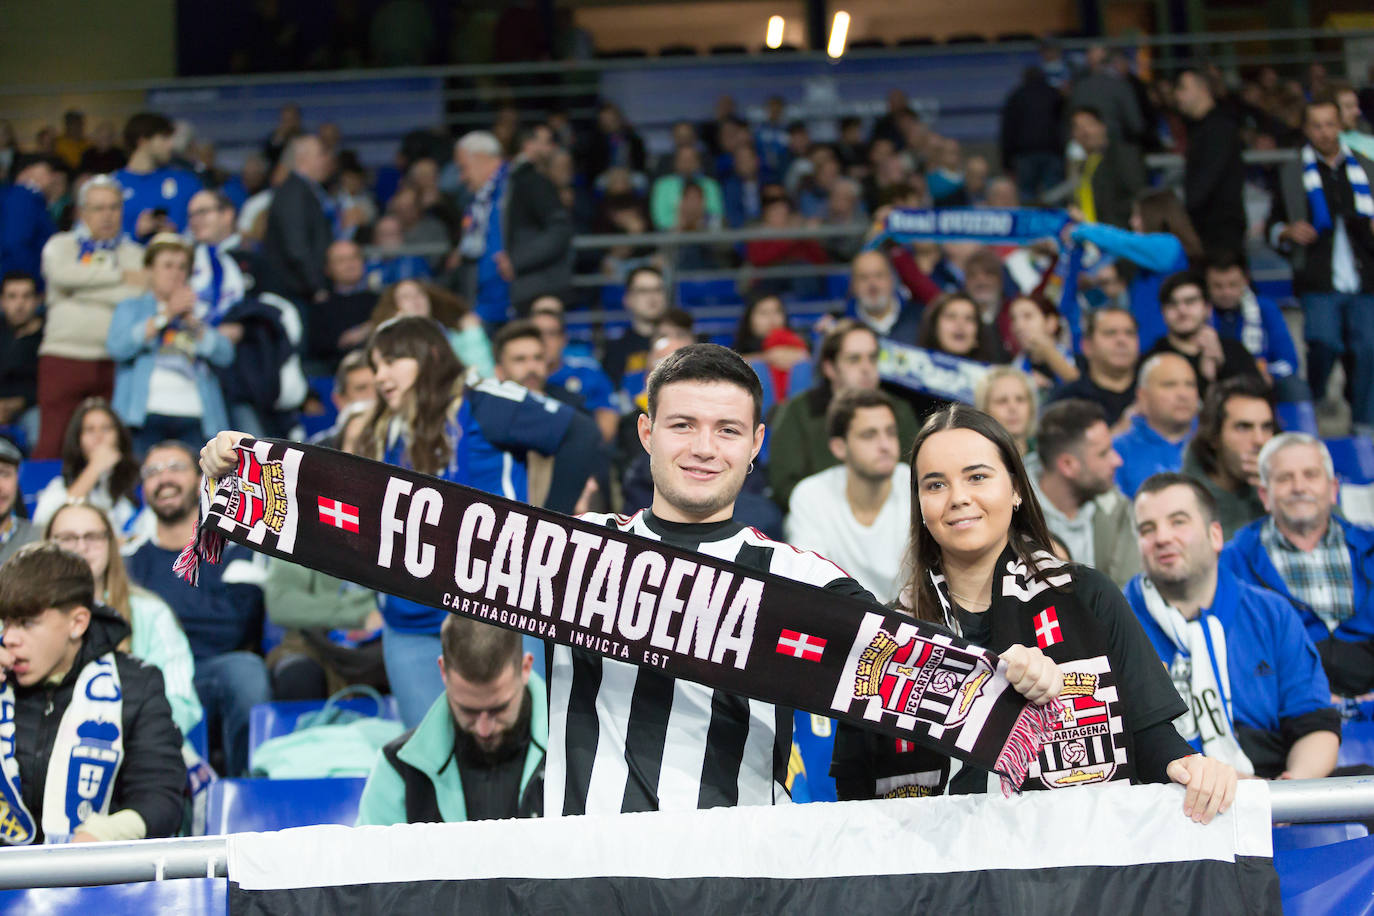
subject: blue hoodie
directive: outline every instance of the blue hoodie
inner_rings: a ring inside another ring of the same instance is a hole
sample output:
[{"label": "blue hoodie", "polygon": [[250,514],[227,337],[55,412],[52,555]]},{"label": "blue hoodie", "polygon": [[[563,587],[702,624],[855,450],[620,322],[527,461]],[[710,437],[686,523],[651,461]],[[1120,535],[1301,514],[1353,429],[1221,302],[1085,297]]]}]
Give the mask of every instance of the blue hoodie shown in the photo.
[{"label": "blue hoodie", "polygon": [[[1282,597],[1244,583],[1224,567],[1218,569],[1217,587],[1211,607],[1202,610],[1202,616],[1216,616],[1226,635],[1226,652],[1234,724],[1272,732],[1280,732],[1282,722],[1331,706],[1331,692],[1316,649],[1292,604]],[[1171,665],[1179,651],[1147,610],[1142,587],[1142,573],[1131,580],[1124,593],[1148,637],[1166,666]]]},{"label": "blue hoodie", "polygon": [[1333,631],[1329,631],[1326,625],[1310,607],[1294,596],[1270,559],[1261,540],[1261,529],[1269,517],[1265,516],[1239,530],[1221,553],[1221,566],[1233,573],[1241,580],[1272,591],[1290,600],[1298,611],[1309,637],[1315,644],[1332,637],[1349,642],[1362,642],[1374,639],[1374,591],[1371,587],[1371,576],[1374,572],[1374,529],[1357,526],[1333,515],[1331,521],[1343,528],[1352,566],[1354,597],[1354,614]]},{"label": "blue hoodie", "polygon": [[1127,498],[1133,498],[1140,485],[1155,473],[1181,470],[1184,451],[1196,430],[1196,422],[1185,437],[1177,443],[1171,442],[1149,426],[1145,417],[1137,414],[1132,420],[1131,429],[1114,439],[1113,445],[1123,461],[1116,473],[1116,482]]},{"label": "blue hoodie", "polygon": [[[1265,360],[1271,375],[1277,379],[1290,377],[1297,371],[1298,359],[1292,336],[1278,304],[1270,298],[1256,297],[1259,310],[1261,341],[1258,351],[1251,354],[1257,358]],[[1244,343],[1243,336],[1245,325],[1244,316],[1240,308],[1227,311],[1213,308],[1211,323],[1221,337],[1233,339]]]}]

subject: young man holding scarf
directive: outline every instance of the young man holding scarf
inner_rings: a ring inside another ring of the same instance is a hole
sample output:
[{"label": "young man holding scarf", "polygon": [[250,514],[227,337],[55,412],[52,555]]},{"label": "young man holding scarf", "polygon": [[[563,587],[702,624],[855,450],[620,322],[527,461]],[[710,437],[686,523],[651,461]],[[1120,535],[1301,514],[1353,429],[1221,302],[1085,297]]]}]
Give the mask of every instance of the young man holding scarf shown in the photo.
[{"label": "young man holding scarf", "polygon": [[180,825],[186,770],[181,755],[181,736],[173,721],[159,671],[115,649],[129,634],[129,626],[115,610],[96,603],[90,567],[84,559],[49,543],[27,547],[0,568],[0,614],[4,627],[0,658],[0,845],[128,840],[173,835]]},{"label": "young man holding scarf", "polygon": [[1350,150],[1340,139],[1341,123],[1336,100],[1323,97],[1305,105],[1304,130],[1308,142],[1301,150],[1300,161],[1286,164],[1280,171],[1280,193],[1275,195],[1269,230],[1269,241],[1292,261],[1295,288],[1304,310],[1309,382],[1314,399],[1323,399],[1335,359],[1343,356],[1355,434],[1374,434],[1374,283],[1374,199],[1369,188],[1374,162]]},{"label": "young man holding scarf", "polygon": [[1144,571],[1127,585],[1126,597],[1190,709],[1174,725],[1196,750],[1234,766],[1242,774],[1268,778],[1319,778],[1329,776],[1336,764],[1340,738],[1340,720],[1317,652],[1292,604],[1281,596],[1244,583],[1217,562],[1223,542],[1214,499],[1206,488],[1188,476],[1172,472],[1153,475],[1143,483],[1134,501],[1139,545]]}]

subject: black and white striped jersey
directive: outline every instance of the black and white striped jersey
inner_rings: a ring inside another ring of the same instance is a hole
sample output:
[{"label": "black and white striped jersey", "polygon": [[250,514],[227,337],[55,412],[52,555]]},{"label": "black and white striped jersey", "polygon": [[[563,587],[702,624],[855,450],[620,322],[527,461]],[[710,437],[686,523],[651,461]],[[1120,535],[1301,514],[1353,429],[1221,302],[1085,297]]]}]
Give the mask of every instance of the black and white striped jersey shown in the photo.
[{"label": "black and white striped jersey", "polygon": [[[552,647],[550,670],[549,740],[545,779],[545,816],[690,809],[737,805],[766,805],[788,800],[784,781],[791,745],[792,711],[665,675],[660,672],[560,645]],[[871,601],[869,594],[834,564],[816,554],[774,541],[733,521],[690,525],[661,521],[646,510],[632,516],[589,514],[581,518],[688,550]]]}]

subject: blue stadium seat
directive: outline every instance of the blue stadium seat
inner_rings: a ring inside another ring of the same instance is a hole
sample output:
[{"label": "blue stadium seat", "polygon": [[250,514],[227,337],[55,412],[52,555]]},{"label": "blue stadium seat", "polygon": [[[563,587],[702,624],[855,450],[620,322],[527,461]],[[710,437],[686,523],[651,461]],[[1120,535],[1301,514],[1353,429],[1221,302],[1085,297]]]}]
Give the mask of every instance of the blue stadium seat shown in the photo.
[{"label": "blue stadium seat", "polygon": [[771,373],[766,362],[760,359],[748,361],[753,370],[761,383],[763,396],[762,405],[762,412],[766,415],[777,401]]},{"label": "blue stadium seat", "polygon": [[1374,765],[1374,722],[1366,720],[1354,720],[1341,723],[1341,742],[1338,754],[1337,766]]},{"label": "blue stadium seat", "polygon": [[315,376],[308,379],[309,388],[321,401],[325,409],[324,414],[313,416],[302,414],[301,421],[308,437],[313,436],[332,427],[337,418],[337,411],[331,398],[333,390],[334,381],[332,376]]},{"label": "blue stadium seat", "polygon": [[245,832],[259,832],[322,824],[352,825],[356,819],[361,794],[366,781],[363,777],[300,780],[222,779],[209,786],[206,808],[206,835],[214,835]]},{"label": "blue stadium seat", "polygon": [[23,454],[27,454],[33,444],[27,441],[27,436],[23,427],[17,424],[0,425],[0,436],[7,438],[17,446]]},{"label": "blue stadium seat", "polygon": [[[249,739],[249,764],[251,769],[255,750],[267,740],[292,733],[299,719],[308,713],[319,711],[326,704],[321,700],[301,700],[297,701],[278,701],[255,705],[250,714]],[[377,714],[376,705],[369,697],[348,697],[337,702],[335,706],[369,715]],[[395,698],[389,695],[384,697],[384,704],[380,714],[382,718],[400,721],[399,710]]]},{"label": "blue stadium seat", "polygon": [[1324,440],[1330,452],[1336,472],[1343,482],[1358,484],[1366,484],[1374,482],[1374,441],[1364,435]]},{"label": "blue stadium seat", "polygon": [[734,279],[719,279],[717,280],[683,280],[678,283],[678,302],[686,308],[738,303],[739,296]]},{"label": "blue stadium seat", "polygon": [[109,913],[174,913],[180,916],[222,916],[228,912],[228,884],[226,878],[196,878],[85,887],[46,888],[0,891],[0,914]]},{"label": "blue stadium seat", "polygon": [[53,479],[61,474],[61,459],[49,459],[47,460],[28,460],[20,464],[18,475],[18,486],[31,517],[36,506],[38,493]]},{"label": "blue stadium seat", "polygon": [[1318,434],[1317,420],[1314,406],[1311,401],[1279,402],[1276,409],[1280,426],[1286,431],[1295,432],[1304,432],[1314,436]]},{"label": "blue stadium seat", "polygon": [[1368,830],[1363,823],[1314,823],[1310,824],[1291,824],[1272,828],[1274,851],[1302,849],[1328,845],[1368,836]]}]

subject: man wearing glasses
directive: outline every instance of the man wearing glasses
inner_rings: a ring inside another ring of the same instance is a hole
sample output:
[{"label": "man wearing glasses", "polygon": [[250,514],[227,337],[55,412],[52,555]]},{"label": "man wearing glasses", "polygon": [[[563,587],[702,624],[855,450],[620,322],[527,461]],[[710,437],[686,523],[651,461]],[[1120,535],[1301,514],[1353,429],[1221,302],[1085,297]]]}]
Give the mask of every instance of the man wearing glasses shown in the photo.
[{"label": "man wearing glasses", "polygon": [[417,727],[396,738],[380,751],[361,797],[357,824],[364,825],[447,822],[541,816],[543,811],[543,777],[548,728],[546,689],[541,679],[532,672],[533,656],[523,651],[521,634],[451,614],[441,627],[441,653],[437,661],[445,689]]},{"label": "man wearing glasses", "polygon": [[141,469],[145,502],[156,517],[156,532],[127,557],[127,573],[136,584],[158,595],[172,608],[185,631],[195,662],[194,685],[204,710],[213,753],[221,749],[225,758],[219,772],[235,777],[247,775],[249,717],[253,706],[271,700],[268,672],[260,652],[265,605],[260,585],[265,577],[266,557],[229,543],[221,565],[202,564],[199,587],[192,586],[172,572],[173,563],[194,533],[198,508],[200,476],[195,457],[184,443],[170,439],[149,449]]}]

